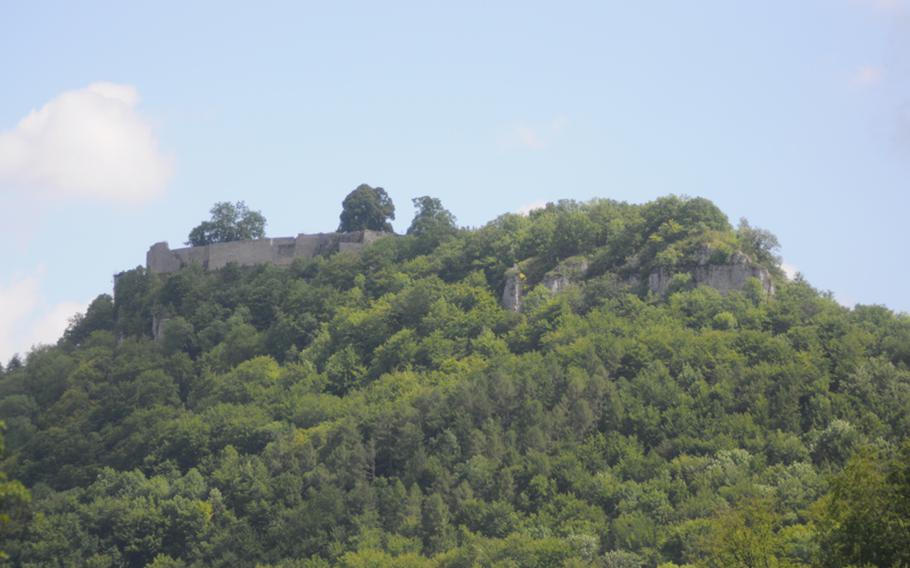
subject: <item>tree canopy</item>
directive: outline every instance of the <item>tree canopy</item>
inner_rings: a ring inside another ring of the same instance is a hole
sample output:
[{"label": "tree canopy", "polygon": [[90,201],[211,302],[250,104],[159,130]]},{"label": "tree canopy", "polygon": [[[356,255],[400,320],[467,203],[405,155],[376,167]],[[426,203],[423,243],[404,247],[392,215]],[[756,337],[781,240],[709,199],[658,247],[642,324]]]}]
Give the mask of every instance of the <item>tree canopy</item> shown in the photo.
[{"label": "tree canopy", "polygon": [[456,231],[455,218],[451,212],[444,208],[440,200],[429,196],[424,196],[411,199],[415,210],[415,216],[406,234],[418,236],[422,236],[443,233],[452,234]]},{"label": "tree canopy", "polygon": [[368,230],[388,232],[394,231],[389,220],[395,220],[395,208],[392,201],[383,188],[379,187],[374,188],[366,184],[362,184],[345,197],[342,204],[342,210],[340,217],[339,232],[350,232],[362,230]]},{"label": "tree canopy", "polygon": [[[21,523],[27,515],[26,508],[30,501],[31,496],[27,489],[18,481],[8,480],[6,474],[0,471],[0,536],[7,536],[11,531],[22,527],[17,527],[15,523]],[[4,446],[2,433],[6,425],[0,420],[0,455],[3,454]],[[8,558],[7,553],[0,548],[0,561]],[[9,526],[11,522],[14,526]]]},{"label": "tree canopy", "polygon": [[[710,201],[671,196],[640,205],[606,200],[556,202],[527,216],[508,213],[477,229],[461,229],[427,249],[417,245],[431,230],[378,240],[358,253],[332,252],[298,260],[286,268],[264,265],[205,271],[195,264],[165,276],[132,269],[118,277],[114,296],[100,295],[54,347],[38,347],[0,372],[0,415],[7,425],[0,483],[0,515],[10,516],[0,538],[13,566],[346,568],[355,567],[598,567],[673,568],[907,566],[910,547],[910,317],[879,306],[844,307],[803,280],[775,276],[775,295],[756,293],[757,281],[728,294],[682,281],[662,298],[635,285],[652,270],[690,267],[710,250],[711,262],[723,262],[751,243],[751,254],[774,269],[773,238],[733,227]],[[517,265],[530,292],[518,313],[500,306],[505,273]],[[542,285],[545,275],[580,257],[590,264],[583,277],[555,294]],[[417,217],[448,220],[437,200],[420,198]]]},{"label": "tree canopy", "polygon": [[266,219],[260,212],[250,210],[242,200],[236,203],[224,202],[216,202],[210,211],[211,217],[209,221],[204,221],[190,232],[186,245],[201,246],[216,243],[264,238],[265,234]]},{"label": "tree canopy", "polygon": [[417,238],[421,252],[427,252],[435,248],[444,241],[454,236],[457,232],[454,215],[444,207],[439,199],[428,196],[423,196],[412,199],[415,210],[415,215],[406,233]]}]

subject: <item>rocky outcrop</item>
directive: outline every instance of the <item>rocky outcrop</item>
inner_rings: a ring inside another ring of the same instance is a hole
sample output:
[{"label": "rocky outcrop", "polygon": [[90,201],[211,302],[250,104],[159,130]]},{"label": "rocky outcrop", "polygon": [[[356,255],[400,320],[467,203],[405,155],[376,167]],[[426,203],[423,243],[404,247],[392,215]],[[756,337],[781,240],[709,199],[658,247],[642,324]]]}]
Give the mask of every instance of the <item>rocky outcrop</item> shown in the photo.
[{"label": "rocky outcrop", "polygon": [[513,311],[520,311],[523,292],[523,288],[524,276],[517,265],[515,265],[505,273],[505,283],[501,301],[503,308]]},{"label": "rocky outcrop", "polygon": [[[581,257],[574,257],[563,261],[556,267],[544,275],[539,284],[545,288],[554,295],[576,284],[583,279],[589,265],[588,259]],[[514,311],[521,311],[523,297],[528,292],[525,277],[517,264],[506,272],[505,281],[501,302],[504,308]]]},{"label": "rocky outcrop", "polygon": [[765,268],[753,264],[745,254],[736,251],[730,258],[728,262],[720,264],[712,264],[708,262],[708,255],[700,255],[699,263],[688,270],[672,270],[661,268],[648,275],[647,286],[650,291],[658,295],[664,295],[669,291],[672,280],[676,274],[687,273],[691,275],[691,279],[694,284],[708,286],[725,295],[732,291],[742,290],[750,278],[756,278],[768,295],[774,295],[774,287],[770,272]]},{"label": "rocky outcrop", "polygon": [[165,327],[168,322],[170,318],[162,316],[153,315],[152,320],[152,335],[155,342],[160,342],[164,334]]},{"label": "rocky outcrop", "polygon": [[[632,289],[648,290],[659,296],[666,295],[679,275],[688,284],[709,286],[724,295],[743,289],[751,278],[756,278],[767,295],[773,295],[775,291],[771,273],[765,268],[755,264],[742,252],[733,253],[723,262],[717,262],[719,255],[707,248],[697,255],[693,265],[672,269],[662,268],[652,271],[644,281],[635,276],[628,276],[623,282]],[[554,295],[576,285],[584,279],[589,267],[589,261],[583,257],[574,257],[563,261],[540,279],[539,284]],[[521,311],[524,297],[530,288],[519,266],[515,265],[506,272],[501,302],[504,308],[514,311]]]},{"label": "rocky outcrop", "polygon": [[589,263],[587,259],[582,257],[573,257],[562,262],[555,268],[545,274],[540,284],[546,288],[553,294],[558,293],[575,284],[583,279],[589,267]]}]

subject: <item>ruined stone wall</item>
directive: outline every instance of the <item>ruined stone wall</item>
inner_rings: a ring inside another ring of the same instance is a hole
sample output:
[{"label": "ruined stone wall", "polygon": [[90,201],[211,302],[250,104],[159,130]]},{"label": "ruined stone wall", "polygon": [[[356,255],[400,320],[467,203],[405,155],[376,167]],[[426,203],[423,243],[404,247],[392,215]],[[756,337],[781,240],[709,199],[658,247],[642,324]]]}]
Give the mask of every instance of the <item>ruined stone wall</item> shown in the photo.
[{"label": "ruined stone wall", "polygon": [[160,242],[153,245],[147,253],[147,268],[150,273],[162,274],[175,272],[185,265],[197,264],[206,270],[218,270],[233,262],[239,265],[275,264],[281,266],[289,266],[296,258],[308,258],[325,253],[350,250],[357,251],[388,234],[374,231],[359,231],[350,233],[299,234],[295,237],[284,237],[219,243],[203,246],[182,248],[171,250],[166,242]]}]

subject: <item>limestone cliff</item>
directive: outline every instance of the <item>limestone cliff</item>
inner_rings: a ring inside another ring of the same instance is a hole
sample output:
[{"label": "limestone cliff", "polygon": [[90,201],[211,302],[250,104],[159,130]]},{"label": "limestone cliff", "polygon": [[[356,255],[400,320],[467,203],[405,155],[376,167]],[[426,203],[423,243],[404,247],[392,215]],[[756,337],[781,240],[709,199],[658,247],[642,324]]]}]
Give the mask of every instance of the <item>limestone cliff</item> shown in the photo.
[{"label": "limestone cliff", "polygon": [[521,302],[523,294],[524,280],[524,276],[517,265],[507,271],[505,277],[505,284],[501,301],[504,308],[517,312],[521,310]]},{"label": "limestone cliff", "polygon": [[708,255],[702,255],[697,264],[686,269],[677,269],[673,270],[661,268],[649,273],[647,280],[647,286],[650,291],[658,295],[665,295],[669,289],[675,274],[686,273],[691,274],[692,282],[696,285],[705,285],[715,289],[725,295],[734,290],[742,290],[749,278],[757,278],[765,292],[770,295],[774,294],[774,286],[770,273],[766,268],[753,264],[745,254],[736,251],[730,258],[728,262],[721,264],[710,264],[707,259]]},{"label": "limestone cliff", "polygon": [[563,261],[555,268],[545,274],[540,284],[546,288],[553,294],[560,292],[583,279],[589,267],[589,263],[587,259],[583,257],[573,257]]},{"label": "limestone cliff", "polygon": [[[583,257],[574,257],[563,261],[544,275],[538,283],[554,295],[583,280],[589,266],[588,260]],[[524,274],[516,264],[505,274],[505,283],[502,298],[502,306],[513,311],[521,311],[522,300],[529,288]]]},{"label": "limestone cliff", "polygon": [[[743,289],[750,278],[756,278],[767,295],[774,295],[774,284],[770,273],[765,267],[754,264],[743,252],[734,252],[725,263],[711,262],[714,250],[704,249],[692,265],[669,268],[658,268],[649,273],[646,277],[630,276],[625,279],[626,285],[633,289],[641,287],[663,297],[669,292],[675,276],[686,275],[690,284],[710,286],[725,295],[732,291]],[[573,257],[562,262],[543,276],[539,283],[552,294],[556,294],[583,281],[589,267],[589,261],[583,257]],[[506,272],[501,304],[508,310],[521,311],[523,297],[530,289],[518,265]]]}]

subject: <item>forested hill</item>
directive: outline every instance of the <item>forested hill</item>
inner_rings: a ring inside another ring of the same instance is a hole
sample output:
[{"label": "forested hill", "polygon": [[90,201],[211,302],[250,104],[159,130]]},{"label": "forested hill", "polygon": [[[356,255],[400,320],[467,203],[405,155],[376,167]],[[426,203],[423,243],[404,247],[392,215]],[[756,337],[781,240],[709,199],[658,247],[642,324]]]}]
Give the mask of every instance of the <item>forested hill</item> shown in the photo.
[{"label": "forested hill", "polygon": [[[0,416],[6,424],[2,471],[29,487],[32,499],[0,490],[0,505],[10,518],[2,527],[0,545],[15,566],[436,567],[909,566],[910,555],[910,318],[873,305],[846,309],[802,279],[786,280],[778,265],[773,235],[742,222],[736,229],[710,201],[670,196],[640,206],[606,200],[556,203],[526,216],[507,214],[478,229],[457,229],[446,211],[424,209],[406,236],[382,239],[360,253],[342,252],[295,261],[291,268],[230,266],[210,273],[192,265],[172,275],[151,275],[140,267],[119,276],[114,296],[100,295],[54,347],[38,348],[0,371]],[[754,280],[725,295],[692,279],[692,266],[727,263],[735,256],[767,271],[774,283],[773,295]],[[584,259],[584,273],[556,293],[537,283],[571,259]],[[510,273],[522,281],[521,310],[504,309],[500,301]],[[672,276],[665,293],[648,291],[647,280],[656,270]],[[165,322],[153,338],[152,320]]]}]

